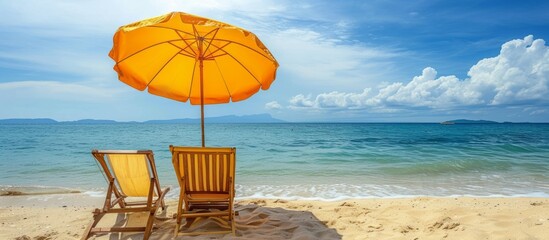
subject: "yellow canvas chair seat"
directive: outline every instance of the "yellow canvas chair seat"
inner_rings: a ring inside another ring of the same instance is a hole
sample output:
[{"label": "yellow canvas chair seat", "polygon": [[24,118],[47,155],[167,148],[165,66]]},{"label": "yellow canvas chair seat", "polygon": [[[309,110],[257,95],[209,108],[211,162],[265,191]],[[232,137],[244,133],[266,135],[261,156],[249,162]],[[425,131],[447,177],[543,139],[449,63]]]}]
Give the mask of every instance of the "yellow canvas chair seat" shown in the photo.
[{"label": "yellow canvas chair seat", "polygon": [[[235,161],[236,148],[190,147],[179,147],[169,146],[172,153],[172,161],[177,178],[181,189],[179,197],[178,208],[176,219],[176,223],[175,236],[182,235],[217,234],[230,233],[235,234],[234,211],[233,205],[235,192],[234,188],[235,180]],[[188,231],[196,220],[204,218],[208,218],[216,220],[224,230],[206,231]],[[182,219],[185,219],[185,229],[181,229]]]},{"label": "yellow canvas chair seat", "polygon": [[[82,239],[86,239],[92,235],[99,233],[122,232],[144,232],[143,239],[148,239],[151,233],[156,213],[159,207],[165,210],[164,196],[169,190],[169,188],[161,190],[156,169],[152,150],[93,150],[92,154],[97,161],[108,183],[108,187],[106,197],[103,208],[94,210],[94,219],[88,227],[83,235]],[[147,212],[148,216],[146,225],[142,227],[118,227],[100,228],[96,227],[105,214],[112,213],[125,214],[135,212]],[[131,197],[131,199],[137,201],[129,201],[126,197]]]}]

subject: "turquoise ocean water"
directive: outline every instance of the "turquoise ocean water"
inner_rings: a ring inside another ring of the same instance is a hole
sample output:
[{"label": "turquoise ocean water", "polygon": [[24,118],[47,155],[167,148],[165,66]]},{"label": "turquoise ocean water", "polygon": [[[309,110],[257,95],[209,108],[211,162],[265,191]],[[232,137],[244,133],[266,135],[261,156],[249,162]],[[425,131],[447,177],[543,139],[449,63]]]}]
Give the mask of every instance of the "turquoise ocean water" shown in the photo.
[{"label": "turquoise ocean water", "polygon": [[[259,197],[296,199],[316,199],[333,200],[351,198],[427,196],[528,196],[549,197],[549,124],[458,124],[454,125],[374,123],[346,124],[327,124],[284,123],[280,124],[206,124],[206,146],[231,146],[237,148],[237,198]],[[200,126],[196,124],[133,124],[89,124],[0,125],[0,188],[6,191],[16,189],[20,191],[55,191],[66,188],[99,195],[105,190],[106,183],[90,153],[92,149],[150,149],[154,151],[161,185],[172,186],[170,197],[177,197],[178,190],[168,145],[198,146],[200,142]]]}]

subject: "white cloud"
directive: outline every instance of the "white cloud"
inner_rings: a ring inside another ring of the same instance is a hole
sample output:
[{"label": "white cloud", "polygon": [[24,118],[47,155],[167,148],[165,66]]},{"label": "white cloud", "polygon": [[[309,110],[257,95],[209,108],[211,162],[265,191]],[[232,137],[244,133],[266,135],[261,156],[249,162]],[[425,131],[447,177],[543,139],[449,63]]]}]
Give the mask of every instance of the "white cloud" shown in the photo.
[{"label": "white cloud", "polygon": [[283,106],[276,101],[271,101],[273,102],[269,102],[265,104],[265,108],[269,110],[278,110],[283,109]]},{"label": "white cloud", "polygon": [[505,104],[512,104],[518,102],[536,100],[547,100],[549,89],[549,48],[545,45],[545,41],[542,39],[533,40],[533,36],[530,35],[521,40],[520,39],[509,41],[502,46],[499,56],[492,58],[484,59],[471,68],[468,74],[470,78],[469,90],[481,93],[482,101],[485,103],[494,105]]},{"label": "white cloud", "polygon": [[336,91],[328,93],[324,93],[317,95],[315,99],[312,99],[311,95],[306,96],[301,94],[293,97],[290,101],[291,105],[291,108],[317,108],[336,109],[340,108],[353,109],[358,109],[371,103],[367,102],[370,89],[364,89],[363,93],[345,93]]},{"label": "white cloud", "polygon": [[457,105],[469,105],[478,103],[470,96],[474,93],[464,91],[464,87],[467,83],[459,80],[454,76],[445,76],[436,78],[437,73],[435,69],[429,67],[424,69],[421,76],[415,76],[409,84],[395,83],[381,89],[379,94],[372,99],[373,102],[380,103],[387,105],[399,105],[419,107],[444,108]]},{"label": "white cloud", "polygon": [[296,108],[310,108],[315,107],[315,102],[312,100],[310,94],[309,96],[305,96],[302,94],[300,94],[295,96],[290,99],[290,104],[289,108],[295,109]]},{"label": "white cloud", "polygon": [[461,80],[454,76],[437,76],[436,70],[430,67],[425,68],[420,76],[416,76],[408,83],[398,82],[377,88],[377,94],[370,95],[371,89],[367,88],[361,93],[332,92],[318,94],[315,98],[301,94],[297,95],[290,99],[290,109],[325,109],[349,110],[356,109],[404,109],[420,107],[435,109],[449,109],[464,106],[490,106],[527,105],[534,102],[549,104],[549,48],[542,39],[533,40],[533,36],[528,36],[523,39],[513,40],[502,45],[500,54],[496,57],[484,59],[472,67],[468,73],[469,78]]}]

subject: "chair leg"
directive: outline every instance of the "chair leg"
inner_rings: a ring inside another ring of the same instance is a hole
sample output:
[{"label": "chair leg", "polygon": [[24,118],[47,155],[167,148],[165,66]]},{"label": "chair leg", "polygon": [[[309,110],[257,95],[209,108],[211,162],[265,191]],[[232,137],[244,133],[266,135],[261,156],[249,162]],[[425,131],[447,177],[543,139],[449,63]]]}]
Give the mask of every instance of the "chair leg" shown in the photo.
[{"label": "chair leg", "polygon": [[147,221],[147,223],[144,234],[143,240],[148,240],[152,232],[153,225],[155,217],[154,216],[156,211],[151,211]]},{"label": "chair leg", "polygon": [[180,222],[178,221],[176,221],[176,224],[174,232],[174,237],[175,239],[178,235],[180,227]]},{"label": "chair leg", "polygon": [[231,219],[230,218],[231,223],[231,227],[233,236],[236,236],[236,232],[235,219],[234,214],[233,212]]},{"label": "chair leg", "polygon": [[82,236],[81,240],[85,240],[88,239],[89,235],[90,235],[91,229],[92,229],[95,222],[93,221],[91,221],[89,225],[87,227],[85,231]]},{"label": "chair leg", "polygon": [[98,224],[101,219],[105,214],[104,212],[103,212],[99,209],[95,209],[94,213],[93,211],[94,217],[93,215],[94,220],[91,221],[91,222],[86,229],[81,239],[83,240],[88,239],[91,233],[92,233],[92,229]]}]

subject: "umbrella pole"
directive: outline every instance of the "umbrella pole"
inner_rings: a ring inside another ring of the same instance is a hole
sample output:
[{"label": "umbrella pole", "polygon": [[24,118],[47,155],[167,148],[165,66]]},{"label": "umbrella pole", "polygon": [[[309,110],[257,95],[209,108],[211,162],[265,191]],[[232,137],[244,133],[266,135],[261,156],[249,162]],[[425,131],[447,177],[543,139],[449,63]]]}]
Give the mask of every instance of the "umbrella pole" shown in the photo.
[{"label": "umbrella pole", "polygon": [[200,93],[201,99],[200,97],[201,105],[201,125],[202,143],[202,147],[205,147],[204,118],[204,101],[203,82],[203,65],[202,46],[202,40],[203,39],[199,38],[199,56],[200,84]]},{"label": "umbrella pole", "polygon": [[201,58],[200,63],[200,88],[201,94],[201,123],[202,141],[202,147],[205,147],[205,143],[204,122],[204,105],[203,86],[203,62]]}]

